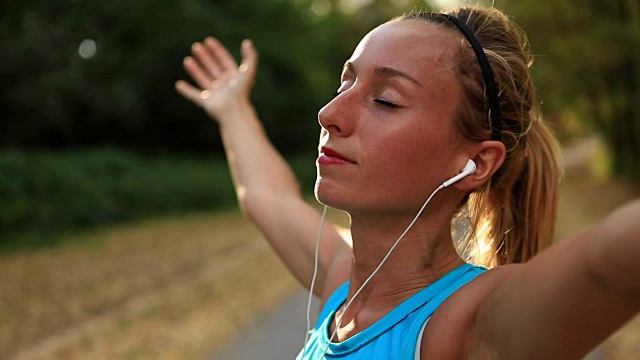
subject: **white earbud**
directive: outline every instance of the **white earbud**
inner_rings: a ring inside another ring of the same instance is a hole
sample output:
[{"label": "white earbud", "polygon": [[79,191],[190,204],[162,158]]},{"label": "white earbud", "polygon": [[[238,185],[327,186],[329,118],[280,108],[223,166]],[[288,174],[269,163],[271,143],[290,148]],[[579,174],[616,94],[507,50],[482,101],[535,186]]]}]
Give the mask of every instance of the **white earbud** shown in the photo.
[{"label": "white earbud", "polygon": [[467,176],[476,172],[476,165],[474,161],[470,159],[469,159],[466,165],[462,171],[457,175],[444,182],[442,185],[445,187],[447,187]]}]

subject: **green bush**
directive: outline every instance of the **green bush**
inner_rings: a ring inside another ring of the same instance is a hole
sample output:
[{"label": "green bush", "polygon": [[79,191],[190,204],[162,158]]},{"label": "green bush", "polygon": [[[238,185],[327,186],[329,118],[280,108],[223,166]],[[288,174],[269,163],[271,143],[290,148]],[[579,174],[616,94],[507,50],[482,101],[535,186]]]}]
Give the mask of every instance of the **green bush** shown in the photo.
[{"label": "green bush", "polygon": [[[0,152],[0,247],[8,248],[49,244],[57,241],[56,233],[152,216],[218,209],[235,206],[236,199],[225,158],[212,160],[183,157],[146,157],[111,148],[61,153],[12,151]],[[312,190],[315,176],[312,156],[299,155],[289,160],[300,178],[303,191],[309,194]]]},{"label": "green bush", "polygon": [[[212,161],[177,158],[147,158],[113,149],[101,149],[89,151],[58,154],[42,152],[5,152],[0,154],[0,243],[12,246],[21,233],[52,234],[63,230],[83,228],[153,215],[223,207],[232,204],[235,198],[227,167],[223,160]],[[52,241],[54,237],[38,236],[42,242]]]}]

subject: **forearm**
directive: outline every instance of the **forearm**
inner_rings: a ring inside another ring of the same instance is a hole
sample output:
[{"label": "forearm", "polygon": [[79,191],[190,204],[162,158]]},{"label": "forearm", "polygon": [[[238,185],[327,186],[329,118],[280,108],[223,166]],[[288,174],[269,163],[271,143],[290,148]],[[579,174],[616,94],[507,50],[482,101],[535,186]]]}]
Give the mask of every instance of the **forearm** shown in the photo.
[{"label": "forearm", "polygon": [[[214,38],[208,38],[202,43],[197,43],[192,46],[193,57],[184,58],[183,65],[198,86],[194,86],[184,81],[176,81],[176,90],[187,99],[203,109],[218,124],[240,207],[259,229],[296,277],[307,285],[313,271],[313,262],[316,239],[321,215],[303,199],[295,175],[268,138],[249,99],[256,71],[258,54],[249,41],[244,41],[241,50],[244,62],[239,66],[225,47]],[[339,251],[350,252],[350,248],[331,225],[325,223],[322,248],[320,252],[320,284],[332,263],[333,255]]]},{"label": "forearm", "polygon": [[[312,280],[316,238],[318,233],[321,216],[315,209],[302,198],[297,179],[289,166],[268,139],[253,107],[245,102],[218,119],[220,126],[220,131],[240,206],[252,222],[257,226],[284,263],[303,286],[309,287]],[[315,295],[322,296],[327,284],[327,276],[332,266],[336,271],[344,274],[344,278],[332,276],[333,283],[340,283],[346,279],[350,256],[344,258],[344,263],[335,264],[334,258],[338,254],[351,254],[350,247],[340,236],[332,225],[327,222],[324,226],[322,245],[319,256],[319,271],[314,291]]]},{"label": "forearm", "polygon": [[252,105],[245,101],[241,101],[227,111],[225,115],[219,119],[220,132],[240,206],[244,211],[253,211],[246,206],[252,203],[252,197],[270,194],[275,198],[280,198],[284,196],[301,197],[298,182],[293,172],[281,155],[270,142],[260,122]]},{"label": "forearm", "polygon": [[617,210],[598,226],[597,231],[601,236],[595,238],[589,249],[589,254],[592,271],[593,281],[623,306],[638,310],[640,309],[640,200],[636,200]]},{"label": "forearm", "polygon": [[[230,107],[222,116],[217,116],[221,135],[239,204],[244,213],[258,228],[285,264],[304,286],[309,286],[312,274],[316,235],[320,221],[320,214],[303,200],[295,175],[281,155],[268,139],[263,127],[252,105],[247,102],[240,102]],[[319,283],[323,285],[325,272],[329,265],[329,256],[321,256]],[[334,245],[343,247],[343,241],[336,239],[334,234],[334,240],[325,241],[323,249],[329,249],[328,254],[333,251]],[[331,228],[324,232],[332,235]]]}]

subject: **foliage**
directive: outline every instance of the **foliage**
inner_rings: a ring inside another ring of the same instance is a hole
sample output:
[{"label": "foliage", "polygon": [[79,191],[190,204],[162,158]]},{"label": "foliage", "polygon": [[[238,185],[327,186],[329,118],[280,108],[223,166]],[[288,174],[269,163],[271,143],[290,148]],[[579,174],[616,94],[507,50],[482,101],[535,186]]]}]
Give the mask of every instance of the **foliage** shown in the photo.
[{"label": "foliage", "polygon": [[[4,0],[1,5],[5,11],[0,19],[0,43],[5,51],[0,65],[2,122],[0,135],[0,220],[0,245],[30,240],[21,235],[28,229],[35,234],[33,242],[54,241],[56,232],[153,215],[228,206],[236,202],[224,161],[193,160],[192,155],[213,154],[220,157],[222,149],[216,127],[202,112],[177,95],[173,87],[175,80],[188,77],[181,67],[181,59],[189,53],[189,45],[210,35],[218,37],[238,57],[238,46],[243,38],[252,38],[260,53],[261,60],[253,99],[272,141],[286,154],[303,153],[290,160],[301,178],[303,190],[310,192],[315,178],[312,160],[305,154],[314,153],[318,134],[317,111],[336,89],[342,64],[359,40],[372,26],[399,12],[389,1],[363,1],[357,10],[339,11],[342,1],[334,0],[162,0],[92,2],[80,0],[54,1],[46,0],[18,1]],[[184,154],[167,158],[166,154]]]},{"label": "foliage", "polygon": [[[29,239],[37,244],[56,241],[55,233],[65,230],[75,229],[150,216],[229,207],[235,205],[235,196],[225,159],[210,160],[182,157],[169,157],[155,158],[138,156],[115,149],[103,148],[87,152],[50,153],[41,152],[7,151],[0,153],[0,245],[20,246],[15,241],[28,241],[20,235],[26,232],[37,234]],[[310,193],[315,178],[313,162],[308,156],[299,156],[290,160],[303,181],[301,186]]]},{"label": "foliage", "polygon": [[636,0],[581,1],[573,0],[560,0],[543,5],[530,1],[501,1],[507,10],[525,29],[538,56],[533,69],[536,82],[544,100],[544,107],[547,112],[570,112],[603,134],[611,151],[613,171],[618,175],[632,179],[640,179],[640,3]]},{"label": "foliage", "polygon": [[11,237],[26,230],[47,234],[62,230],[137,218],[147,215],[207,208],[229,204],[233,199],[233,192],[225,164],[219,162],[214,171],[211,163],[184,159],[147,159],[117,150],[101,149],[90,152],[61,154],[13,152],[4,152],[0,158],[0,204],[1,238],[5,241],[11,241]]},{"label": "foliage", "polygon": [[[313,150],[317,137],[316,113],[335,90],[341,65],[362,35],[389,17],[417,9],[428,9],[423,0],[161,0],[92,2],[79,0],[56,1],[44,0],[20,1],[3,0],[2,7],[5,11],[0,19],[0,43],[5,52],[0,64],[2,121],[0,148],[18,147],[63,149],[102,145],[119,146],[145,153],[207,152],[222,151],[215,124],[173,91],[174,80],[186,77],[179,62],[189,51],[189,44],[210,34],[219,37],[238,56],[237,46],[243,38],[253,38],[261,55],[259,74],[253,97],[270,137],[279,149],[287,153]],[[635,0],[578,1],[563,0],[547,3],[531,1],[500,0],[495,5],[506,8],[527,31],[538,56],[534,74],[548,114],[570,113],[572,118],[584,119],[604,134],[611,149],[615,171],[629,177],[640,172],[640,52],[640,4]],[[79,55],[79,46],[86,40],[95,45],[95,54]]]},{"label": "foliage", "polygon": [[[238,56],[238,45],[243,38],[253,38],[261,54],[261,62],[254,99],[271,138],[282,151],[289,152],[313,149],[317,140],[318,126],[315,120],[317,111],[335,89],[341,65],[369,25],[335,10],[338,5],[327,0],[273,0],[256,2],[252,0],[162,0],[114,0],[106,2],[33,0],[20,2],[6,0],[3,8],[7,10],[0,21],[0,43],[5,51],[0,70],[3,79],[0,103],[3,113],[0,147],[20,147],[64,149],[100,145],[116,145],[147,153],[170,152],[198,152],[221,149],[215,125],[197,109],[176,94],[173,88],[175,80],[188,77],[181,68],[181,59],[189,53],[189,45],[211,34],[219,38]],[[369,22],[380,18],[382,14],[372,4],[361,12]]]}]

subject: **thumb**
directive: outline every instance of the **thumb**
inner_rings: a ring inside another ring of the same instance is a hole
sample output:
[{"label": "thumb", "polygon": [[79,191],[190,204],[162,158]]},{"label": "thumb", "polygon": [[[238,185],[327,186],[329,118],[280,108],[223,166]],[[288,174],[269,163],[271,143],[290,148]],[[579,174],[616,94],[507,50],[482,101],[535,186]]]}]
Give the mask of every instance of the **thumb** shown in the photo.
[{"label": "thumb", "polygon": [[253,45],[252,41],[246,38],[242,43],[241,48],[242,62],[239,68],[240,73],[242,73],[242,76],[246,76],[252,82],[255,76],[257,69],[258,57],[258,53]]}]

